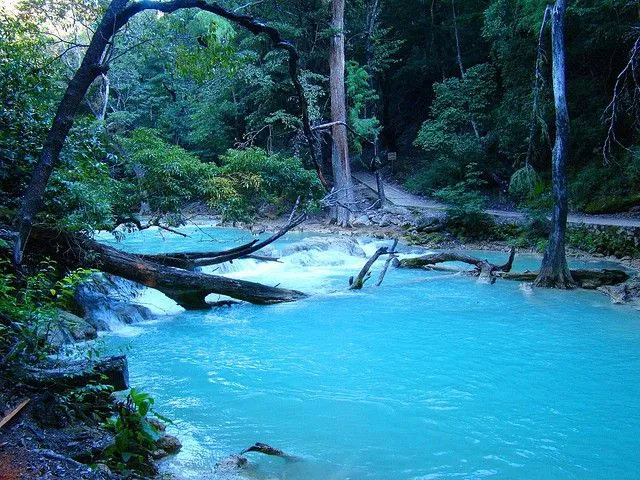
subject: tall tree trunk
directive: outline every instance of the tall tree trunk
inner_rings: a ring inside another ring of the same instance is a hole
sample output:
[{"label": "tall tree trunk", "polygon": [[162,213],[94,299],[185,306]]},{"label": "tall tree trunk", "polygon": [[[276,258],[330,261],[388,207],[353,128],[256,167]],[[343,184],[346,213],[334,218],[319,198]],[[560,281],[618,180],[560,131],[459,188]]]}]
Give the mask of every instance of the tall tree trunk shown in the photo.
[{"label": "tall tree trunk", "polygon": [[113,34],[117,15],[125,8],[128,0],[113,0],[104,15],[102,20],[91,41],[79,68],[70,81],[59,105],[53,122],[41,151],[39,160],[35,167],[29,184],[23,197],[18,217],[18,235],[13,252],[13,259],[15,264],[21,264],[24,248],[36,215],[42,206],[45,189],[51,174],[58,160],[61,150],[73,124],[74,118],[79,106],[89,87],[96,77],[106,72],[106,66],[102,62],[105,50]]},{"label": "tall tree trunk", "polygon": [[108,70],[108,59],[104,58],[107,47],[112,45],[113,36],[135,15],[146,10],[155,10],[167,13],[172,13],[181,9],[196,8],[218,15],[245,28],[255,35],[266,34],[275,48],[286,50],[289,58],[289,73],[297,94],[302,112],[304,130],[320,180],[326,185],[316,157],[315,140],[310,127],[307,101],[298,74],[299,53],[291,43],[282,38],[279,30],[252,17],[234,13],[225,9],[216,3],[209,3],[205,0],[140,1],[131,3],[127,0],[112,0],[91,40],[80,66],[70,81],[63,97],[58,106],[53,123],[48,133],[28,186],[23,196],[20,209],[16,220],[18,232],[13,250],[13,260],[16,265],[21,265],[25,246],[37,214],[42,207],[45,190],[52,172],[58,161],[60,153],[72,126],[80,104],[93,81],[100,75],[105,74]]},{"label": "tall tree trunk", "polygon": [[333,32],[330,44],[330,78],[331,110],[332,122],[336,122],[332,127],[332,166],[336,204],[332,208],[332,220],[342,226],[348,226],[350,219],[350,209],[354,202],[354,194],[352,185],[346,122],[345,64],[344,44],[345,40],[344,31],[344,20],[345,0],[332,0],[332,17],[331,28]]},{"label": "tall tree trunk", "polygon": [[556,135],[552,158],[553,194],[553,208],[549,241],[542,263],[540,272],[533,285],[554,288],[570,288],[575,285],[567,264],[565,250],[565,244],[568,207],[568,194],[566,168],[570,130],[570,125],[568,109],[566,98],[566,70],[565,63],[566,57],[564,28],[565,22],[566,0],[557,0],[552,12],[552,27],[553,85],[556,116]]}]

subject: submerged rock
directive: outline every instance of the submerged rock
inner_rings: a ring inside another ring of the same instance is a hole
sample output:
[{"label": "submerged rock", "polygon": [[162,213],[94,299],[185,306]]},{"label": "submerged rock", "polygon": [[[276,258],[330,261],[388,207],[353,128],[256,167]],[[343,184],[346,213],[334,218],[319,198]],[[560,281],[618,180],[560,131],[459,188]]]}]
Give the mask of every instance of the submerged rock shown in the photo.
[{"label": "submerged rock", "polygon": [[98,330],[110,330],[114,323],[128,324],[135,323],[153,318],[153,314],[149,308],[131,302],[140,292],[143,287],[136,283],[121,278],[106,274],[99,273],[93,275],[91,279],[78,287],[76,292],[75,299],[81,314],[89,324]]},{"label": "submerged rock", "polygon": [[182,447],[180,440],[174,436],[166,434],[159,439],[156,443],[157,448],[163,450],[169,454],[175,453],[179,451]]}]

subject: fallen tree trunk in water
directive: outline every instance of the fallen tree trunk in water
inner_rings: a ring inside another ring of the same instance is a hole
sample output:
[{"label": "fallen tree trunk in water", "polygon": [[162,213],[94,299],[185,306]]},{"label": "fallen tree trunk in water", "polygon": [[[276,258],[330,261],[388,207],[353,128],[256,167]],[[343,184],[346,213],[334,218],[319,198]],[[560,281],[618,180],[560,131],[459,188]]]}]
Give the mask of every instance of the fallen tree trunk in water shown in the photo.
[{"label": "fallen tree trunk in water", "polygon": [[[598,289],[599,287],[617,285],[626,281],[629,279],[629,275],[623,271],[619,270],[604,269],[600,270],[593,270],[577,269],[571,271],[571,276],[576,282],[578,286],[584,289]],[[523,272],[519,273],[506,273],[501,276],[505,279],[528,282],[532,282],[538,277],[538,272]]]},{"label": "fallen tree trunk in water", "polygon": [[294,209],[288,223],[277,232],[263,241],[254,240],[244,245],[227,250],[214,252],[192,252],[171,254],[151,255],[139,255],[142,259],[169,266],[191,270],[197,267],[214,265],[237,259],[250,257],[253,253],[271,244],[283,236],[289,231],[304,222],[307,217],[305,213],[293,218]]},{"label": "fallen tree trunk in water", "polygon": [[138,257],[88,239],[83,239],[79,244],[91,252],[90,260],[84,262],[84,266],[92,267],[142,284],[160,291],[175,301],[184,308],[192,310],[210,308],[205,301],[206,296],[213,293],[223,295],[256,304],[271,304],[296,301],[308,296],[298,291],[272,287],[257,283],[185,270],[166,266],[143,260]]},{"label": "fallen tree trunk in water", "polygon": [[144,260],[138,256],[124,252],[103,244],[83,235],[65,235],[49,230],[32,230],[30,245],[33,250],[37,244],[39,252],[51,256],[65,263],[68,268],[92,268],[136,282],[160,291],[186,309],[191,310],[211,308],[204,299],[209,294],[225,295],[235,299],[262,305],[296,301],[308,296],[299,291],[267,286],[263,284],[175,268]]},{"label": "fallen tree trunk in water", "polygon": [[390,252],[387,247],[382,247],[377,250],[372,257],[368,260],[355,278],[350,277],[349,282],[351,290],[361,290],[365,283],[371,276],[370,269],[380,256],[389,254],[391,256],[386,263],[377,283],[377,287],[381,284],[389,264],[394,257],[398,241],[396,238]]},{"label": "fallen tree trunk in water", "polygon": [[471,273],[490,283],[495,283],[496,275],[502,272],[510,272],[515,255],[515,248],[511,248],[508,261],[504,265],[498,266],[491,263],[486,260],[476,258],[468,255],[451,252],[444,252],[425,255],[418,257],[402,259],[395,262],[396,268],[428,268],[439,263],[450,262],[460,262],[472,265],[476,268]]}]

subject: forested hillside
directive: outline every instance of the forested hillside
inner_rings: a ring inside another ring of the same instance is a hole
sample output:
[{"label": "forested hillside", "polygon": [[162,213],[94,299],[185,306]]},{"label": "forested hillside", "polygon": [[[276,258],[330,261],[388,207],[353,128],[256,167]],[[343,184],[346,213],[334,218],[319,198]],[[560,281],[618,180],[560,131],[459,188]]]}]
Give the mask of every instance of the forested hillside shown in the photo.
[{"label": "forested hillside", "polygon": [[[81,106],[58,167],[47,189],[47,209],[63,225],[81,229],[108,225],[136,210],[166,216],[191,200],[200,200],[230,218],[246,218],[267,201],[279,205],[300,195],[314,201],[323,196],[302,128],[300,102],[289,77],[287,51],[273,48],[268,36],[256,35],[219,16],[197,9],[181,9],[168,15],[152,10],[135,15],[108,46],[103,59],[109,68],[97,76]],[[511,181],[511,199],[544,207],[550,205],[551,149],[554,139],[549,23],[542,28],[546,2],[533,0],[436,1],[357,0],[345,4],[344,37],[349,150],[352,170],[369,168],[376,155],[382,166],[416,192],[426,194],[461,181],[469,164],[480,173],[485,193],[506,192]],[[569,2],[567,14],[567,90],[572,129],[569,163],[571,207],[589,212],[625,211],[637,204],[640,167],[637,150],[636,70],[638,3],[622,0]],[[107,5],[99,0],[82,2],[30,0],[3,12],[0,19],[1,85],[0,154],[4,220],[12,217],[67,81],[79,66],[93,29]],[[329,3],[323,0],[235,2],[221,2],[228,11],[258,19],[278,29],[300,54],[299,71],[312,128],[332,122],[329,89],[331,39],[335,36]],[[318,128],[317,160],[325,177],[331,178],[330,130]],[[398,153],[391,165],[386,153]]]}]

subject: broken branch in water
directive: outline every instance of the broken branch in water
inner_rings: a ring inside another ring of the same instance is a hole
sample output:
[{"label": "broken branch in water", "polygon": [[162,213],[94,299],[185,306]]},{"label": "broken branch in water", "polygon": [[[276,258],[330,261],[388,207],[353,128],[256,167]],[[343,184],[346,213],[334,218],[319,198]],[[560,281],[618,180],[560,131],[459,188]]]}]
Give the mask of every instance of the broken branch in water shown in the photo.
[{"label": "broken branch in water", "polygon": [[[368,260],[359,273],[355,278],[351,277],[349,280],[350,288],[352,290],[358,290],[363,288],[365,282],[371,277],[370,269],[380,256],[389,254],[390,255],[395,256],[395,248],[397,245],[397,238],[389,252],[388,247],[382,247],[377,250],[372,257]],[[388,264],[385,264],[383,271],[376,285],[380,285],[388,268]],[[391,256],[389,263],[393,258]]]},{"label": "broken branch in water", "polygon": [[445,252],[429,254],[418,257],[398,260],[395,261],[395,266],[399,268],[429,268],[439,263],[450,262],[461,262],[469,264],[475,267],[472,274],[489,283],[494,283],[498,273],[511,271],[515,254],[515,248],[511,247],[508,261],[504,265],[498,266],[484,260],[467,255],[461,254],[454,252]]}]

